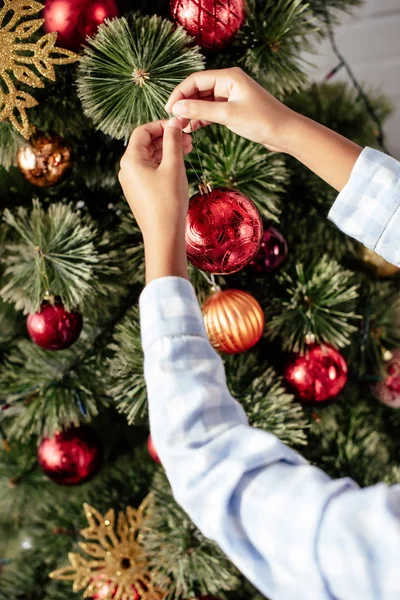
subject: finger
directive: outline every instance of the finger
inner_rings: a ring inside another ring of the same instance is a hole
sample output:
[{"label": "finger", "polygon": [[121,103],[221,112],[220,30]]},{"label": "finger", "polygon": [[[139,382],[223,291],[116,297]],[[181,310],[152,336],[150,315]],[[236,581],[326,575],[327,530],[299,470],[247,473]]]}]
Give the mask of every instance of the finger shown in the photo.
[{"label": "finger", "polygon": [[175,103],[172,109],[174,115],[196,121],[206,121],[225,125],[227,123],[228,115],[230,108],[230,104],[226,102],[212,102],[201,100],[182,100]]},{"label": "finger", "polygon": [[162,138],[165,128],[169,120],[160,120],[158,121],[150,122],[135,129],[132,134],[127,148],[125,154],[128,159],[132,159],[147,160],[151,154],[151,146],[156,138]]},{"label": "finger", "polygon": [[[189,120],[189,125],[185,127],[183,131],[186,133],[189,133],[194,132],[201,128],[205,127],[211,124],[211,122],[209,121]],[[186,120],[182,119],[180,120],[184,121]]]},{"label": "finger", "polygon": [[162,165],[163,164],[170,166],[184,164],[183,159],[183,146],[182,141],[183,135],[182,128],[182,124],[179,119],[173,118],[169,120],[164,132]]},{"label": "finger", "polygon": [[220,70],[212,70],[196,72],[192,74],[179,84],[172,93],[165,107],[167,112],[171,113],[173,105],[178,101],[192,97],[195,98],[201,97],[203,92],[207,92],[212,96],[217,89],[219,96],[229,98],[229,93],[233,83],[230,79],[231,69],[222,69]]},{"label": "finger", "polygon": [[[154,149],[152,153],[152,160],[157,163],[161,163],[163,153],[162,148],[158,148],[160,149]],[[193,147],[191,140],[187,141],[185,141],[182,145],[184,155],[188,154],[192,151]]]}]

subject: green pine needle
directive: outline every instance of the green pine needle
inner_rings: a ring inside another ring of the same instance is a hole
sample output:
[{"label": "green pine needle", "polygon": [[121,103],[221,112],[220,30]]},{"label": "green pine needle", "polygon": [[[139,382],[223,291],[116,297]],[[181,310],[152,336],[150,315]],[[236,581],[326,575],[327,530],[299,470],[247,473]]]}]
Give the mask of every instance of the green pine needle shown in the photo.
[{"label": "green pine needle", "polygon": [[163,575],[167,575],[171,580],[168,596],[168,600],[179,598],[191,598],[209,595],[215,595],[235,588],[238,583],[236,570],[219,549],[215,543],[205,538],[185,513],[176,503],[165,475],[160,472],[155,476],[152,488],[154,496],[154,505],[149,513],[148,528],[143,540],[147,554],[158,567],[159,572]]},{"label": "green pine needle", "polygon": [[7,169],[11,166],[16,164],[16,159],[17,153],[23,142],[24,144],[24,138],[20,136],[14,127],[7,121],[0,122],[0,165]]},{"label": "green pine needle", "polygon": [[283,387],[281,380],[271,367],[260,373],[260,357],[253,353],[246,353],[235,356],[226,356],[224,359],[228,385],[233,395],[242,405],[246,412],[251,426],[263,429],[275,435],[289,446],[300,446],[307,444],[306,431],[308,427],[308,421],[300,404],[294,401],[294,397]]},{"label": "green pine needle", "polygon": [[95,245],[97,232],[91,220],[82,218],[79,212],[73,211],[71,206],[60,203],[51,204],[46,212],[35,199],[31,212],[22,207],[12,214],[7,208],[4,212],[4,219],[16,232],[15,240],[7,244],[3,261],[6,266],[4,276],[5,284],[0,291],[1,296],[5,302],[14,303],[17,310],[23,310],[25,314],[37,311],[47,291],[61,298],[67,310],[79,305],[88,297],[107,292],[98,275],[115,271],[117,267],[109,265],[107,255],[100,255]]},{"label": "green pine needle", "polygon": [[235,39],[234,45],[238,51],[238,58],[239,64],[252,74],[275,95],[282,96],[293,91],[298,91],[308,79],[303,69],[305,62],[302,58],[302,52],[306,50],[312,51],[312,35],[318,32],[319,26],[308,6],[303,0],[248,0],[247,20],[244,26]]},{"label": "green pine needle", "polygon": [[156,16],[151,17],[135,15],[129,21],[124,17],[107,21],[99,27],[97,35],[89,40],[80,61],[78,81],[78,92],[86,115],[91,118],[97,127],[113,137],[127,141],[134,127],[145,122],[167,117],[164,107],[171,92],[184,78],[194,72],[204,68],[204,60],[197,46],[189,46],[192,40],[181,27],[176,27],[169,21]]},{"label": "green pine needle", "polygon": [[237,189],[252,199],[265,219],[276,221],[280,211],[278,196],[284,189],[288,176],[282,157],[268,151],[261,146],[236,135],[224,127],[217,125],[206,129],[200,134],[196,132],[198,153],[194,150],[190,156],[189,178],[194,184],[196,175],[200,176],[204,172],[214,185]]},{"label": "green pine needle", "polygon": [[360,317],[354,312],[355,302],[358,297],[358,285],[352,284],[353,273],[346,271],[335,261],[324,256],[320,261],[307,269],[300,263],[295,266],[295,276],[285,273],[279,277],[282,297],[276,298],[267,310],[267,338],[273,339],[280,335],[284,349],[303,353],[306,344],[305,340],[307,336],[313,335],[317,343],[324,342],[329,343],[336,347],[344,347],[350,343],[350,337],[357,329],[350,321]]},{"label": "green pine needle", "polygon": [[109,394],[114,399],[118,411],[125,414],[129,424],[133,424],[138,420],[147,417],[147,394],[143,371],[143,353],[140,335],[139,308],[135,306],[129,312],[121,323],[117,325],[113,343],[109,347],[115,354],[110,363],[110,385]]}]

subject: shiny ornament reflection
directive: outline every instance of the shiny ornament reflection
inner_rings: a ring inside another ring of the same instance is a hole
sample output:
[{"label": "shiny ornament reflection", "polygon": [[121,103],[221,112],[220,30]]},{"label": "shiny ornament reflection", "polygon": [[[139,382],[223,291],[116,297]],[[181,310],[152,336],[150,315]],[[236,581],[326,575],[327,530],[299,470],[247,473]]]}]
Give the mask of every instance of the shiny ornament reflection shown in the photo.
[{"label": "shiny ornament reflection", "polygon": [[76,0],[46,0],[43,15],[45,20],[44,27],[46,32],[58,32],[57,43],[61,47],[79,51],[82,44],[84,44],[88,35],[90,37],[96,34],[99,25],[107,18],[111,19],[119,15],[119,11],[115,0],[90,0],[86,1]]},{"label": "shiny ornament reflection", "polygon": [[229,274],[239,271],[250,262],[259,249],[262,240],[263,228],[260,214],[254,203],[247,197],[238,191],[220,188],[215,188],[209,193],[204,194],[198,193],[190,199],[189,208],[186,220],[186,247],[189,260],[199,269],[216,274]]},{"label": "shiny ornament reflection", "polygon": [[17,154],[17,166],[27,181],[38,187],[51,187],[59,183],[70,169],[72,165],[71,158],[71,148],[65,143],[61,137],[53,133],[45,134],[39,133],[32,136],[28,145],[23,145],[19,150]]},{"label": "shiny ornament reflection", "polygon": [[239,30],[243,24],[245,19],[245,4],[244,0],[171,0],[170,5],[172,16],[175,22],[185,28],[187,32],[195,37],[197,43],[204,48],[216,50],[222,48],[231,42],[232,39]]},{"label": "shiny ornament reflection", "polygon": [[147,444],[147,446],[149,454],[154,461],[159,464],[161,464],[158,454],[155,448],[150,434],[148,437]]},{"label": "shiny ornament reflection", "polygon": [[99,469],[102,463],[103,451],[102,442],[94,430],[85,426],[80,427],[73,427],[66,431],[56,433],[53,438],[44,438],[41,442],[38,449],[38,462],[44,473],[53,481],[61,485],[75,485],[80,484],[92,477]]},{"label": "shiny ornament reflection", "polygon": [[68,312],[60,301],[53,304],[44,302],[38,312],[28,315],[27,320],[27,329],[31,338],[37,345],[46,349],[55,351],[67,349],[79,338],[83,325],[82,315],[77,311]]},{"label": "shiny ornament reflection", "polygon": [[251,262],[253,269],[259,273],[264,273],[273,272],[279,269],[286,259],[288,252],[288,246],[286,241],[282,234],[278,230],[271,226],[268,226],[264,231],[260,248],[258,252]]},{"label": "shiny ornament reflection", "polygon": [[238,290],[223,290],[215,293],[203,304],[202,309],[205,326],[210,341],[214,348],[221,352],[232,354],[247,351],[261,339],[264,327],[264,313],[258,301],[252,296],[246,292]]},{"label": "shiny ornament reflection", "polygon": [[316,344],[307,347],[304,355],[294,354],[290,359],[284,371],[284,376],[286,381],[298,399],[303,403],[323,402],[338,395],[345,385],[347,381],[348,368],[345,360],[341,354],[334,348],[327,344],[320,345]]},{"label": "shiny ornament reflection", "polygon": [[396,349],[390,352],[390,358],[386,362],[384,366],[384,374],[382,380],[372,387],[373,394],[379,401],[388,406],[394,408],[400,408],[400,349]]}]

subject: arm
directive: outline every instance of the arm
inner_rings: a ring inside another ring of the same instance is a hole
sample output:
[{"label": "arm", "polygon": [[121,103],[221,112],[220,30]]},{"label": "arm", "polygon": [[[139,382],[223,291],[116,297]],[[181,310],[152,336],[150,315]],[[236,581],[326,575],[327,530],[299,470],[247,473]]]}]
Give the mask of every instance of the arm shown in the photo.
[{"label": "arm", "polygon": [[329,216],[340,229],[380,254],[390,262],[400,266],[400,162],[375,150],[365,149],[323,126],[291,110],[280,102],[238,68],[195,73],[179,84],[172,94],[166,106],[167,110],[185,119],[185,125],[191,120],[193,129],[215,122],[226,126],[237,134],[259,143],[272,150],[291,154],[337,190],[341,192],[332,208]]},{"label": "arm", "polygon": [[[397,564],[400,553],[400,486],[388,487],[381,484],[362,491],[350,480],[333,481],[320,470],[309,465],[300,455],[286,447],[274,435],[249,427],[243,408],[228,393],[222,361],[207,340],[200,308],[191,285],[185,278],[186,256],[178,236],[186,213],[188,190],[185,181],[181,146],[185,143],[178,124],[172,121],[172,130],[164,124],[149,124],[135,131],[122,164],[120,178],[125,193],[144,235],[149,284],[141,295],[141,322],[152,437],[171,484],[175,497],[205,535],[215,540],[246,577],[272,600],[334,599],[391,600],[400,597],[400,581]],[[154,137],[161,129],[165,146],[174,156],[162,157],[154,147]],[[158,254],[160,237],[165,242],[161,263]]]}]

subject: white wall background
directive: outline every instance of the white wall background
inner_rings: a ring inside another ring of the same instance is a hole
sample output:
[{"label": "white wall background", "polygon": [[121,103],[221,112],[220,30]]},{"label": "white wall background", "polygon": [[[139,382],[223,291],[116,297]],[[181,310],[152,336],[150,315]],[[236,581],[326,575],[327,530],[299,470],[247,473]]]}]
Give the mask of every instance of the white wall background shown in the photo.
[{"label": "white wall background", "polygon": [[[365,89],[379,91],[388,97],[394,108],[393,115],[388,119],[385,127],[386,143],[391,154],[400,159],[400,0],[365,0],[364,5],[354,11],[352,16],[342,15],[342,23],[335,28],[335,36],[339,49],[351,66],[358,80],[364,84]],[[333,53],[328,40],[323,40],[317,49],[318,54],[310,57],[316,68],[310,70],[310,78],[316,81],[322,81],[327,73],[339,63]],[[349,80],[343,67],[330,81]]]}]

